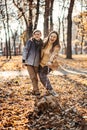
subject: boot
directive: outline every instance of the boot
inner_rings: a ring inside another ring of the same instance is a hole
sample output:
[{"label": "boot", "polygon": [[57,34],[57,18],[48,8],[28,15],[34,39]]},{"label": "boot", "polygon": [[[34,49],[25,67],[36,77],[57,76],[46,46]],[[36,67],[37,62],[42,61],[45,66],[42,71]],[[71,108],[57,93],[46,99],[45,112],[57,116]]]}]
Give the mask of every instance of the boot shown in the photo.
[{"label": "boot", "polygon": [[35,95],[40,95],[40,94],[38,86],[38,80],[37,79],[33,79],[32,83],[33,85],[33,89],[32,94]]},{"label": "boot", "polygon": [[52,89],[53,90],[48,90],[49,93],[53,96],[58,97],[59,95]]},{"label": "boot", "polygon": [[33,89],[32,94],[38,96],[40,95],[39,89],[35,90],[37,89]]}]

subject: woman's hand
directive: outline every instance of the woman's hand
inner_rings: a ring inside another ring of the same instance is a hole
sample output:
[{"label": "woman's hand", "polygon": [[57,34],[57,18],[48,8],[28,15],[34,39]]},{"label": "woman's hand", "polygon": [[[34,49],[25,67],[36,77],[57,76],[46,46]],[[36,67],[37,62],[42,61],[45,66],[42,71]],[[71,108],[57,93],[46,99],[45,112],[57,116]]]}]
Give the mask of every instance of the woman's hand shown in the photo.
[{"label": "woman's hand", "polygon": [[58,60],[53,60],[55,61],[49,62],[48,61],[47,66],[53,70],[57,70],[59,66],[58,62],[56,61]]}]

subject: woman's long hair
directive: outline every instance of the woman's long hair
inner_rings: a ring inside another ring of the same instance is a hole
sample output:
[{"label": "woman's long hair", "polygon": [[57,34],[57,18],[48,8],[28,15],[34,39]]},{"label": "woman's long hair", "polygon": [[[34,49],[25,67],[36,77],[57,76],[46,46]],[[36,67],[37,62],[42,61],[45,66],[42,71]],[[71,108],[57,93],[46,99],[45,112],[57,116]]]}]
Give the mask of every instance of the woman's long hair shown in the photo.
[{"label": "woman's long hair", "polygon": [[53,51],[53,49],[57,44],[59,48],[60,47],[59,40],[59,36],[57,32],[55,31],[51,31],[48,36],[49,37],[45,38],[43,46],[44,49],[47,44],[48,44],[50,35],[53,33],[55,33],[57,35],[57,39],[56,40],[53,44],[51,51]]}]

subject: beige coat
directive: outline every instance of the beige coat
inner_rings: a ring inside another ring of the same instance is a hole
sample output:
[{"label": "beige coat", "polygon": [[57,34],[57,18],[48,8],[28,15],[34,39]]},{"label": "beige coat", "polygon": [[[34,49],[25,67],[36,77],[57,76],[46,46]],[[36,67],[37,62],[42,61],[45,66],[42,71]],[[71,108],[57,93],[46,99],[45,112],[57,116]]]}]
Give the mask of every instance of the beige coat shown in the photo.
[{"label": "beige coat", "polygon": [[58,56],[58,51],[59,53],[60,48],[57,46],[54,47],[53,52],[50,51],[52,47],[52,44],[49,44],[45,46],[46,47],[42,49],[41,56],[41,60],[40,64],[42,67],[47,66],[48,66],[52,69],[57,69],[58,68],[58,64],[57,60]]}]

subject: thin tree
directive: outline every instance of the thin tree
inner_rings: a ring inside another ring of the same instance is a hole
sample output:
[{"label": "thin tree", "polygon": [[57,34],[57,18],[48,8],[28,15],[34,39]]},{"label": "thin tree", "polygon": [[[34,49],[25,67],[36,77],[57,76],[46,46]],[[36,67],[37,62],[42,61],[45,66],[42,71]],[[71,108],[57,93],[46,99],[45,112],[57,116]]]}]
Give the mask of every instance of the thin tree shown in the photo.
[{"label": "thin tree", "polygon": [[[31,37],[33,30],[37,28],[38,21],[39,15],[39,4],[40,0],[37,0],[35,1],[36,3],[33,2],[33,0],[29,0],[25,1],[27,0],[23,1],[19,1],[13,0],[14,5],[16,6],[19,12],[19,15],[18,20],[21,19],[23,19],[25,23],[26,27],[25,31],[26,31],[25,35],[26,34],[25,38],[26,36],[26,40]],[[23,3],[23,6],[20,7],[20,3]],[[33,13],[36,9],[36,13],[35,14]]]},{"label": "thin tree", "polygon": [[34,24],[33,30],[35,30],[37,28],[39,17],[39,12],[40,4],[40,0],[37,0],[36,11]]},{"label": "thin tree", "polygon": [[44,37],[46,37],[48,35],[49,31],[49,5],[50,1],[49,0],[45,0],[45,6],[44,19]]},{"label": "thin tree", "polygon": [[11,51],[10,38],[9,25],[9,18],[7,6],[7,0],[5,0],[5,5],[6,11],[7,23],[7,27],[8,39],[8,48],[9,46],[8,50],[9,48],[9,55],[11,60]]},{"label": "thin tree", "polygon": [[5,20],[6,15],[4,9],[4,7],[2,7],[6,4],[2,2],[4,1],[1,0],[1,5],[0,6],[1,6],[0,10],[0,14],[2,21],[4,30],[5,38],[5,42],[4,55],[6,55],[6,58],[8,58],[8,48],[7,35],[6,29]]},{"label": "thin tree", "polygon": [[70,5],[68,10],[68,14],[67,21],[68,19],[67,26],[67,51],[66,58],[71,59],[72,59],[72,13],[74,5],[75,0],[70,0]]},{"label": "thin tree", "polygon": [[50,7],[49,14],[50,20],[49,18],[50,24],[50,31],[54,30],[53,29],[53,8],[54,0],[50,0],[50,5],[49,9]]}]

